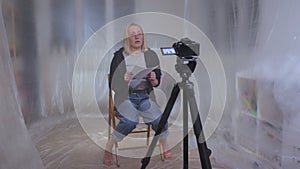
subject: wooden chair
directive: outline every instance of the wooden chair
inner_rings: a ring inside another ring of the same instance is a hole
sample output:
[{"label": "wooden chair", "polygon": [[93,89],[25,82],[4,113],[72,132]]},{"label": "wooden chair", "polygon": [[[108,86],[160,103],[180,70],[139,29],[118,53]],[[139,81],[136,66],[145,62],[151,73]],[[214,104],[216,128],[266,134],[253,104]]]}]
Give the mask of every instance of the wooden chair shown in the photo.
[{"label": "wooden chair", "polygon": [[[116,163],[117,167],[120,167],[119,156],[119,154],[118,156],[120,150],[125,150],[142,148],[149,147],[150,136],[151,126],[150,124],[143,124],[146,125],[142,128],[137,129],[133,130],[130,134],[144,133],[146,134],[146,142],[144,146],[137,146],[120,148],[117,142],[115,145],[115,153]],[[108,139],[110,139],[112,133],[112,129],[115,129],[116,127],[116,120],[120,118],[116,112],[116,110],[114,106],[113,96],[113,92],[109,87],[109,105],[108,122],[109,126],[108,127]],[[163,150],[162,145],[159,143],[156,145],[160,147],[161,160],[164,161]],[[110,79],[110,74],[108,74],[108,83]]]}]

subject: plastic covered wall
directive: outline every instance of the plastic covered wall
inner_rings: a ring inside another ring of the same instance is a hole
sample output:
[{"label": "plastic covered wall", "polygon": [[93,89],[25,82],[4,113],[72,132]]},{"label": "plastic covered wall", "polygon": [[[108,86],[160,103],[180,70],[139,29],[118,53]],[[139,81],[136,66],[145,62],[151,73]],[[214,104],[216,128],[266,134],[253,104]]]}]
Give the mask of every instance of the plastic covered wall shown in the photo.
[{"label": "plastic covered wall", "polygon": [[0,140],[1,143],[0,148],[0,168],[12,168],[10,169],[25,168],[40,169],[44,168],[40,157],[38,152],[35,147],[32,141],[24,122],[17,95],[17,90],[14,76],[13,71],[13,67],[9,52],[6,34],[3,21],[2,12],[0,7],[0,60],[1,58],[0,67],[0,72],[1,84],[0,93],[1,97],[0,108],[0,131],[1,135]]},{"label": "plastic covered wall", "polygon": [[[74,66],[77,56],[87,39],[100,28],[110,21],[117,18],[138,12],[145,12],[154,11],[167,13],[181,17],[198,26],[200,30],[204,32],[213,43],[221,57],[224,65],[229,85],[229,90],[234,90],[234,79],[237,64],[232,64],[238,62],[242,69],[255,64],[255,59],[250,55],[251,49],[255,48],[260,19],[259,21],[261,6],[259,1],[240,1],[242,2],[232,1],[223,2],[215,1],[208,2],[202,1],[167,1],[163,3],[156,1],[150,3],[142,1],[111,2],[109,1],[64,1],[60,2],[42,1],[10,1],[3,0],[5,8],[5,18],[8,20],[6,26],[8,31],[15,30],[15,34],[9,34],[9,39],[11,43],[15,47],[13,60],[16,65],[16,71],[22,104],[23,114],[26,122],[34,121],[41,118],[70,112],[74,110],[72,103],[72,79]],[[209,79],[204,67],[199,66],[200,72],[204,72],[200,75],[205,79],[201,82],[204,87],[201,92],[208,96],[210,95],[205,88],[209,87]],[[210,104],[210,97],[202,98],[201,107],[203,112],[207,112]],[[228,99],[232,104],[235,95],[228,92],[229,96]],[[102,71],[108,71],[106,66]],[[101,92],[96,91],[97,95]],[[170,3],[176,4],[171,6]]]},{"label": "plastic covered wall", "polygon": [[[22,151],[33,155],[32,163],[28,159],[28,166],[23,168],[40,168],[41,162],[30,140],[25,124],[29,127],[42,120],[46,120],[46,123],[38,123],[41,128],[59,123],[59,120],[53,121],[53,117],[75,116],[72,89],[72,79],[74,75],[74,68],[82,48],[92,35],[109,22],[127,15],[144,12],[161,12],[184,18],[199,28],[209,38],[216,49],[224,66],[227,89],[226,106],[215,137],[222,140],[214,144],[216,156],[229,168],[247,168],[264,167],[259,163],[255,163],[256,155],[256,151],[251,154],[254,158],[244,155],[245,151],[239,151],[240,155],[222,153],[223,149],[239,149],[236,141],[239,131],[239,104],[237,86],[237,74],[257,80],[259,89],[269,89],[267,94],[258,98],[265,98],[268,93],[274,100],[274,104],[281,112],[279,126],[284,136],[280,136],[281,145],[286,145],[293,147],[299,138],[292,137],[289,131],[299,135],[299,106],[300,98],[299,93],[300,35],[299,12],[297,8],[300,4],[297,0],[288,0],[284,1],[276,0],[170,0],[161,1],[133,0],[120,1],[102,0],[26,0],[2,0],[0,12],[3,16],[4,22],[0,19],[1,55],[0,71],[1,81],[1,97],[0,168],[5,168],[18,159],[20,154],[11,149],[15,146],[19,146]],[[201,94],[199,106],[204,118],[209,109],[211,98],[209,76],[204,66],[199,64],[197,68],[198,77],[201,77],[199,90]],[[103,76],[108,72],[111,56],[107,56],[99,67],[95,82],[96,86],[107,87],[107,81],[103,80]],[[107,112],[107,92],[100,87],[95,89],[95,93],[99,106],[103,112]],[[172,40],[168,39],[165,43],[162,42],[163,37],[149,36],[153,41],[149,44],[156,48]],[[283,146],[278,154],[285,159],[300,158],[294,154],[289,154],[289,150]],[[279,166],[287,169],[292,165],[286,160],[281,160],[280,164],[273,166],[269,163],[265,163],[265,168],[271,166],[275,168]],[[92,101],[82,97],[88,111],[95,110],[91,105]],[[231,158],[243,158],[238,163],[232,164]],[[89,72],[82,72],[78,75],[86,78],[90,76]],[[254,140],[254,150],[263,145]],[[19,136],[23,143],[17,142],[13,137]],[[244,126],[246,131],[254,131],[251,127]],[[77,83],[82,82],[87,79],[81,78]],[[260,122],[259,116],[254,122]],[[169,59],[161,57],[162,61]],[[34,137],[37,133],[31,133]],[[273,108],[271,104],[266,105]],[[257,109],[262,110],[263,106]],[[11,140],[5,138],[11,137]]]},{"label": "plastic covered wall", "polygon": [[[16,64],[16,71],[20,96],[22,101],[23,114],[26,122],[34,121],[41,118],[73,111],[72,98],[72,78],[75,61],[82,47],[88,38],[100,28],[110,21],[117,18],[138,12],[145,12],[154,11],[167,13],[181,17],[189,21],[198,26],[200,30],[204,32],[213,43],[221,57],[224,64],[226,73],[228,77],[229,86],[233,85],[234,73],[236,69],[234,62],[239,62],[242,69],[245,62],[246,67],[256,63],[254,58],[249,56],[251,50],[255,45],[257,33],[259,26],[259,12],[261,8],[258,1],[241,2],[233,1],[224,2],[214,1],[209,2],[201,1],[167,1],[162,4],[159,2],[130,1],[122,2],[117,1],[113,2],[107,1],[65,1],[59,2],[41,1],[9,1],[3,0],[5,9],[4,15],[7,20],[6,25],[8,32],[15,30],[15,34],[10,33],[9,36],[13,56],[14,64]],[[201,82],[204,87],[202,92],[209,96],[210,94],[206,92],[205,88],[209,86],[209,80],[204,67],[198,66],[201,70],[204,80]],[[208,111],[210,99],[203,97],[201,107],[204,113]],[[229,91],[231,103],[234,97]],[[237,57],[240,53],[244,56]],[[108,71],[106,66],[103,70]],[[236,60],[241,58],[241,62]],[[229,90],[234,90],[233,86]],[[101,92],[96,91],[97,95]],[[171,6],[170,3],[176,4]]]}]

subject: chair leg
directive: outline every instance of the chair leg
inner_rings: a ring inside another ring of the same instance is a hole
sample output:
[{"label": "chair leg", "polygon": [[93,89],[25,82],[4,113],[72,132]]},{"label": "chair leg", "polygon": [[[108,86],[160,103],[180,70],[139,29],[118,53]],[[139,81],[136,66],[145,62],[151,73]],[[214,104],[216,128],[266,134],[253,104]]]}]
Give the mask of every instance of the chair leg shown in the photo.
[{"label": "chair leg", "polygon": [[118,154],[119,152],[118,147],[118,143],[115,143],[115,151],[116,165],[118,167],[120,167],[119,157]]},{"label": "chair leg", "polygon": [[160,151],[161,161],[164,161],[165,159],[164,155],[163,151],[164,153],[162,145],[160,142],[159,145],[158,144]]},{"label": "chair leg", "polygon": [[149,146],[150,138],[150,133],[151,129],[149,123],[147,126],[147,133],[146,146]]},{"label": "chair leg", "polygon": [[110,140],[111,134],[111,124],[112,118],[111,120],[111,115],[109,112],[108,123],[109,123],[108,126],[108,140]]}]

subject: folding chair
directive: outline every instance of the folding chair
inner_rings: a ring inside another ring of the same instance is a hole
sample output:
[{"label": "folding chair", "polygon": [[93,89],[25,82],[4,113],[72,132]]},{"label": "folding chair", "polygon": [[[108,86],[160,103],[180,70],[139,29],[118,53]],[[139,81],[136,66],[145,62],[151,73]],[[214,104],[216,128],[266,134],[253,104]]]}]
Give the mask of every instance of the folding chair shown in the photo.
[{"label": "folding chair", "polygon": [[[146,144],[143,146],[138,146],[119,148],[119,146],[117,142],[115,145],[115,153],[116,163],[117,167],[120,167],[119,159],[118,155],[120,150],[136,149],[140,148],[149,147],[150,133],[151,129],[151,125],[149,124],[145,124],[145,127],[138,129],[133,130],[130,134],[145,133],[146,133]],[[108,139],[110,139],[112,133],[112,129],[115,129],[116,127],[116,119],[119,119],[120,117],[116,111],[115,107],[114,106],[113,96],[113,92],[109,87],[109,105],[108,124],[109,124],[108,129]],[[161,160],[164,161],[163,150],[162,146],[159,142],[157,145],[160,148]],[[110,74],[108,74],[108,83],[110,79]]]}]

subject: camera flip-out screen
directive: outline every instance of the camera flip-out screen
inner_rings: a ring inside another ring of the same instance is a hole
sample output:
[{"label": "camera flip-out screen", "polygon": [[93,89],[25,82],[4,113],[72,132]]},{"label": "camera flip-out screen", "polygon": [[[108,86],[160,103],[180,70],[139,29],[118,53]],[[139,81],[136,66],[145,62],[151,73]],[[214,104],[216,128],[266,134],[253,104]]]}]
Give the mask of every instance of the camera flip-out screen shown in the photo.
[{"label": "camera flip-out screen", "polygon": [[176,52],[174,48],[172,47],[161,47],[161,51],[163,55],[176,55]]}]

